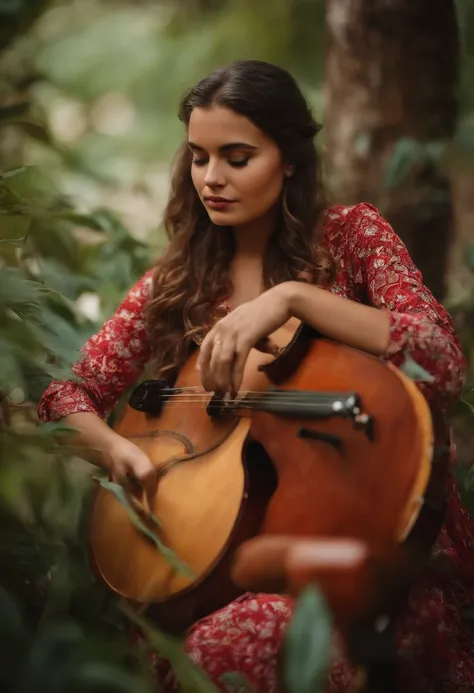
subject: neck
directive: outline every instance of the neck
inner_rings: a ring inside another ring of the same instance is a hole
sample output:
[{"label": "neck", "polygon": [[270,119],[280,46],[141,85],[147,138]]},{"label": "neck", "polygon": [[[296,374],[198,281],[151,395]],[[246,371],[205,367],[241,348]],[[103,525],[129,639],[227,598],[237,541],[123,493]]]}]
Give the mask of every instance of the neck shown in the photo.
[{"label": "neck", "polygon": [[243,225],[233,228],[235,243],[236,256],[249,256],[257,258],[263,258],[269,240],[274,230],[276,222],[276,211],[272,210],[263,217]]}]

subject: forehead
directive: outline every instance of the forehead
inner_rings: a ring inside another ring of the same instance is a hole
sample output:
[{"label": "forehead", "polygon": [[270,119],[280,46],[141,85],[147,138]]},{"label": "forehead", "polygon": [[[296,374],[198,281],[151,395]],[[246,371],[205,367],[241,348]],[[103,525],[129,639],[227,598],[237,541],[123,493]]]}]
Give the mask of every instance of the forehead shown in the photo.
[{"label": "forehead", "polygon": [[230,142],[240,142],[259,147],[270,144],[271,140],[247,118],[229,109],[221,107],[213,107],[211,108],[196,108],[192,111],[188,127],[188,140],[207,150],[218,149]]}]

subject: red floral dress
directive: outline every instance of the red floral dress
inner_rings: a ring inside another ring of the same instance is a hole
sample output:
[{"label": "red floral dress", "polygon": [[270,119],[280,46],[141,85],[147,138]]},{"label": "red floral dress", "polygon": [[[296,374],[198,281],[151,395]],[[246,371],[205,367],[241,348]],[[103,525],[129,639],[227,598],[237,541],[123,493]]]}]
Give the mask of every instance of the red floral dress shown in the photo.
[{"label": "red floral dress", "polygon": [[[390,311],[391,320],[390,343],[385,357],[400,366],[405,352],[434,377],[434,382],[420,385],[426,396],[444,410],[459,397],[464,375],[464,359],[448,314],[423,284],[420,273],[412,262],[404,246],[391,227],[370,204],[360,204],[353,207],[333,207],[327,211],[324,244],[336,260],[339,269],[332,291],[353,300]],[[435,548],[439,560],[426,570],[421,580],[411,591],[409,602],[399,619],[397,629],[397,647],[400,657],[404,691],[411,693],[466,693],[474,690],[474,626],[461,612],[474,601],[474,526],[461,503],[453,479],[449,478],[449,513]],[[149,358],[150,351],[142,313],[152,283],[149,271],[130,291],[116,312],[84,346],[83,356],[73,369],[80,383],[53,381],[45,392],[39,405],[39,414],[42,421],[56,420],[77,411],[92,411],[103,417],[111,411],[119,398],[141,373]],[[221,675],[227,672],[239,672],[246,677],[257,693],[275,693],[278,689],[276,661],[285,630],[292,614],[291,598],[277,595],[249,594],[195,624],[187,636],[187,648],[192,658],[204,668],[222,692],[227,690]],[[338,654],[335,647],[334,662],[327,684],[327,693],[345,693],[353,688],[355,672]],[[177,691],[173,673],[160,665],[158,674],[165,691]]]}]

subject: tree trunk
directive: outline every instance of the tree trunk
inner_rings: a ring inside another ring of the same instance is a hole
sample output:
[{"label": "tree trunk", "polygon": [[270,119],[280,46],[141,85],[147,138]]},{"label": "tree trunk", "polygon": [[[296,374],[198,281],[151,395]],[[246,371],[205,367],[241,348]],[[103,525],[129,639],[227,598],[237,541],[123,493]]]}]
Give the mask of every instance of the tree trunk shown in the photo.
[{"label": "tree trunk", "polygon": [[[407,245],[427,284],[438,298],[444,298],[448,250],[451,242],[452,208],[449,181],[429,155],[434,149],[433,145],[451,139],[457,123],[457,104],[456,93],[459,69],[459,36],[454,0],[327,0],[326,20],[328,41],[326,63],[326,141],[329,173],[335,201],[347,204],[368,200],[377,205]],[[387,168],[395,164],[399,171],[406,169],[409,173],[400,184],[384,182]]]}]

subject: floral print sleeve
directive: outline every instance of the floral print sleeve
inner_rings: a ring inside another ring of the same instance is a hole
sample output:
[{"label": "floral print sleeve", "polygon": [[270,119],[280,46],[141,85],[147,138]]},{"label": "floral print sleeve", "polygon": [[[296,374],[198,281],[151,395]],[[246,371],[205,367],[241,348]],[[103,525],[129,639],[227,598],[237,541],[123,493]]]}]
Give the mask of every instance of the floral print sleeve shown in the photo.
[{"label": "floral print sleeve", "polygon": [[398,366],[402,364],[407,354],[433,378],[433,382],[420,382],[420,387],[428,398],[444,410],[459,397],[464,378],[465,360],[448,313],[435,299],[432,294],[423,283],[421,273],[414,264],[405,246],[389,224],[371,204],[363,203],[339,212],[340,231],[339,254],[343,262],[345,277],[351,279],[357,299],[364,303],[389,311],[390,319],[390,341],[385,356]]},{"label": "floral print sleeve", "polygon": [[74,375],[78,377],[78,382],[68,381],[53,381],[45,391],[39,403],[38,410],[39,419],[45,422],[57,420],[76,412],[91,411],[104,418],[111,412],[120,397],[139,375],[150,356],[150,350],[143,318],[143,310],[149,294],[153,272],[149,270],[128,293],[113,316],[107,320],[100,330],[87,341],[82,350],[81,358],[73,367]]}]

